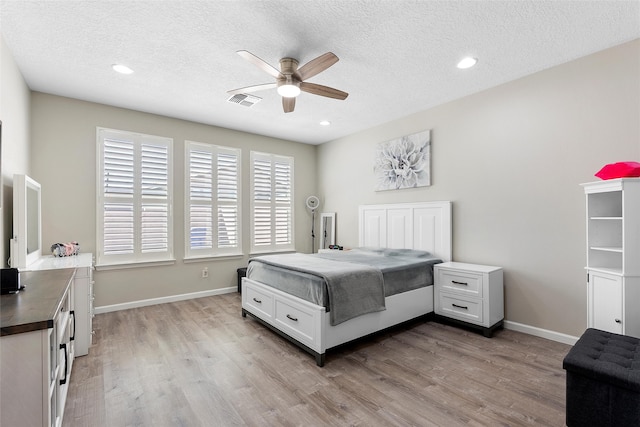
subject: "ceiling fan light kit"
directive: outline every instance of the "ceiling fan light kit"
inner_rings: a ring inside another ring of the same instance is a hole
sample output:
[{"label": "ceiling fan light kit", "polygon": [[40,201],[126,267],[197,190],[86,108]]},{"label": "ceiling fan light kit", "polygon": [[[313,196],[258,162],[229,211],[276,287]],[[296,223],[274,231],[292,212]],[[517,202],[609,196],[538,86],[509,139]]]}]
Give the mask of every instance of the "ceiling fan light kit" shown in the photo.
[{"label": "ceiling fan light kit", "polygon": [[285,97],[297,97],[301,92],[299,85],[293,84],[283,84],[278,86],[277,91],[280,96]]},{"label": "ceiling fan light kit", "polygon": [[295,107],[295,98],[302,92],[342,100],[347,99],[348,93],[330,87],[307,82],[306,80],[329,68],[339,60],[335,54],[328,52],[312,60],[298,69],[299,62],[293,58],[285,57],[280,60],[280,71],[263,60],[245,50],[239,50],[239,55],[276,79],[275,83],[269,83],[245,87],[228,91],[230,95],[246,93],[269,89],[276,88],[278,93],[282,97],[283,109],[285,113],[292,112]]}]

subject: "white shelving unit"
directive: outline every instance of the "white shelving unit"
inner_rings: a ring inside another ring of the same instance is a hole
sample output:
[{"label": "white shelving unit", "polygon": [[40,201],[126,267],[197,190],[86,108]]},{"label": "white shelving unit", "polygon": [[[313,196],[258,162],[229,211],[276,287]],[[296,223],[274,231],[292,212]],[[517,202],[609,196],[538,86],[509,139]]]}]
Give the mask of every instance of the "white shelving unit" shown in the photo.
[{"label": "white shelving unit", "polygon": [[582,184],[586,197],[586,211],[587,239],[586,243],[588,287],[588,327],[599,329],[615,333],[640,337],[640,255],[640,178],[622,178]]}]

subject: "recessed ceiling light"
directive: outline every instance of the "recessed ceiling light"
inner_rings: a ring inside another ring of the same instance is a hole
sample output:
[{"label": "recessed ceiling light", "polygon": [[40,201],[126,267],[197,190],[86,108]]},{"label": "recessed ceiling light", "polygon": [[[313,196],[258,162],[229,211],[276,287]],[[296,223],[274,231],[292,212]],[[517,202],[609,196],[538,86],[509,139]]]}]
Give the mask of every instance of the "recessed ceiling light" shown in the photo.
[{"label": "recessed ceiling light", "polygon": [[332,123],[331,122],[327,120],[323,120],[319,122],[320,125],[324,126],[328,126]]},{"label": "recessed ceiling light", "polygon": [[465,69],[473,67],[478,62],[477,58],[469,57],[467,57],[463,59],[456,65],[460,69]]},{"label": "recessed ceiling light", "polygon": [[113,70],[119,73],[124,74],[132,74],[133,72],[133,70],[125,65],[119,64],[113,64],[112,66]]}]

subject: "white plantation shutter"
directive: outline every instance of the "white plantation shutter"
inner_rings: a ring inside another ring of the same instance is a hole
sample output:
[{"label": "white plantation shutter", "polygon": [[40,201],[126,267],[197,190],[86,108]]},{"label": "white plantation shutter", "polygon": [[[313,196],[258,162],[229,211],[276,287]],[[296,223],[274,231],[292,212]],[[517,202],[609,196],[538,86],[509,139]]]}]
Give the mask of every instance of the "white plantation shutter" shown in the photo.
[{"label": "white plantation shutter", "polygon": [[251,172],[251,252],[262,252],[294,250],[293,229],[293,158],[264,153],[250,152]]},{"label": "white plantation shutter", "polygon": [[187,199],[185,216],[187,220],[185,226],[186,245],[185,253],[188,258],[199,257],[241,254],[240,215],[240,150],[232,148],[186,141],[186,172],[187,170],[186,189]]},{"label": "white plantation shutter", "polygon": [[134,211],[133,207],[134,169],[134,141],[118,138],[103,138],[102,143],[103,159],[102,163],[103,167],[102,179],[103,185],[103,228],[103,254],[108,255],[134,254]]},{"label": "white plantation shutter", "polygon": [[238,249],[240,246],[240,220],[239,216],[240,212],[240,200],[239,196],[240,188],[240,167],[239,162],[240,154],[240,150],[235,150],[229,149],[226,153],[220,147],[217,158],[217,179],[218,215],[218,249],[229,248]]},{"label": "white plantation shutter", "polygon": [[252,190],[253,234],[252,242],[254,247],[264,247],[270,245],[272,241],[272,223],[271,219],[272,215],[271,203],[272,197],[272,187],[271,160],[261,160],[256,154],[252,152],[253,157],[251,161],[253,174],[251,180],[253,186]]},{"label": "white plantation shutter", "polygon": [[172,259],[172,185],[171,181],[172,139],[121,131],[98,128],[97,134],[99,159],[98,170],[98,264],[126,264],[140,262],[166,261]]},{"label": "white plantation shutter", "polygon": [[291,225],[292,219],[291,213],[292,209],[292,200],[291,196],[292,180],[292,168],[290,163],[279,159],[274,159],[275,187],[276,200],[275,207],[275,241],[276,245],[292,245],[292,229]]},{"label": "white plantation shutter", "polygon": [[169,248],[169,218],[168,189],[168,146],[149,143],[142,143],[141,152],[141,247],[141,253],[158,252],[167,252]]}]

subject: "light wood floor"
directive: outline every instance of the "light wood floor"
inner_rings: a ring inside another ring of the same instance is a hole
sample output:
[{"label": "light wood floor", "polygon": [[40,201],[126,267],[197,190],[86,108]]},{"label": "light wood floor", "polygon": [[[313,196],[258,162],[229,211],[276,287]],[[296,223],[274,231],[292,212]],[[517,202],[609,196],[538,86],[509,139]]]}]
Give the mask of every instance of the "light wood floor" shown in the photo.
[{"label": "light wood floor", "polygon": [[379,425],[420,426],[563,426],[565,413],[565,377],[562,361],[570,346],[507,330],[499,331],[490,340],[477,333],[434,322],[418,322],[328,353],[324,369],[317,367],[313,358],[248,317],[242,319],[239,294],[224,295],[97,315],[94,320],[95,342],[88,356],[77,358],[74,363],[64,421],[64,426],[224,426],[239,425],[262,426]]}]

